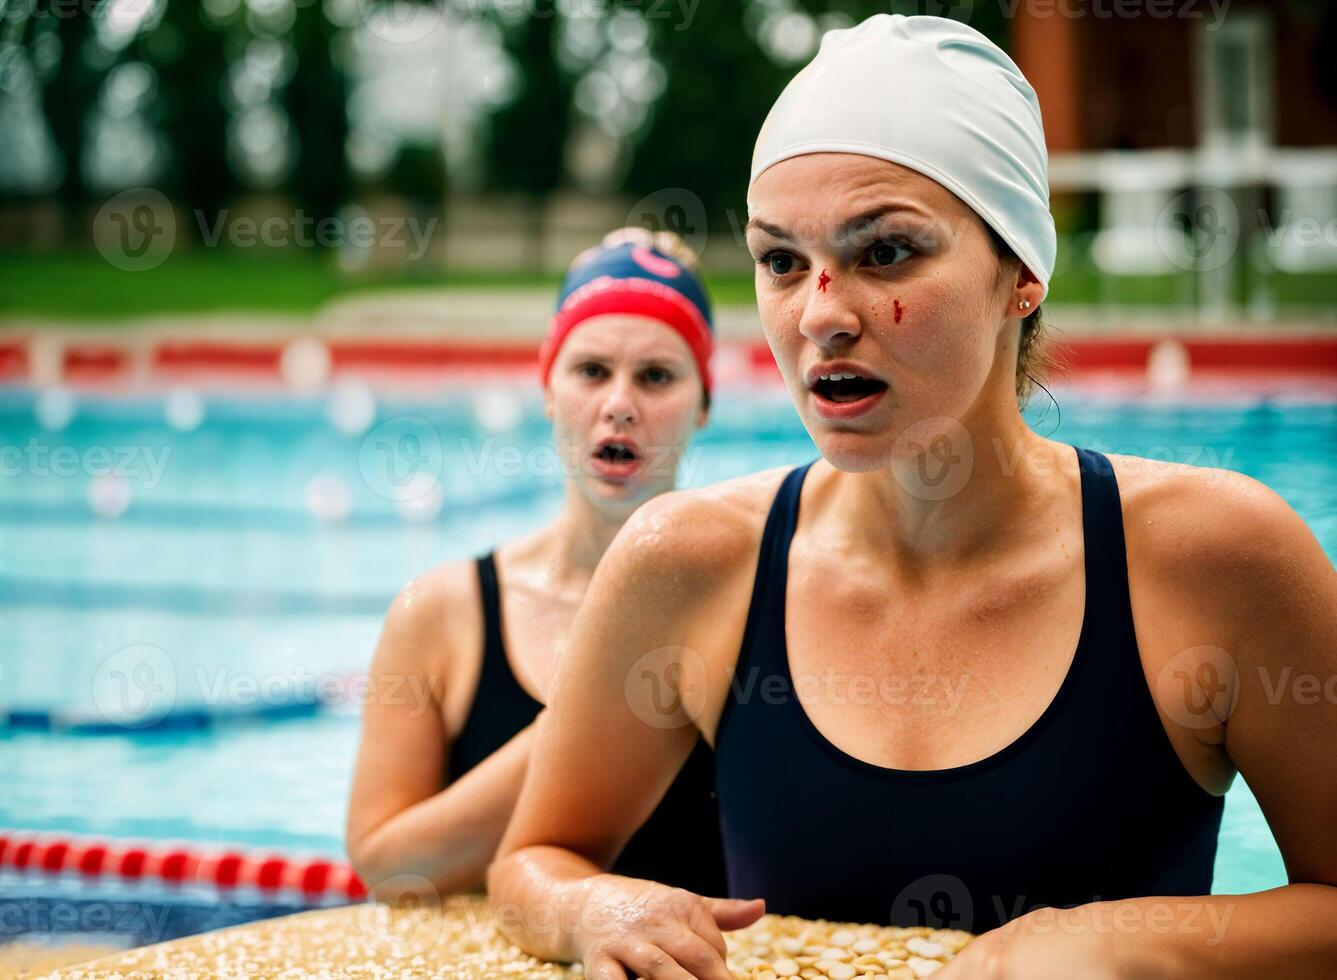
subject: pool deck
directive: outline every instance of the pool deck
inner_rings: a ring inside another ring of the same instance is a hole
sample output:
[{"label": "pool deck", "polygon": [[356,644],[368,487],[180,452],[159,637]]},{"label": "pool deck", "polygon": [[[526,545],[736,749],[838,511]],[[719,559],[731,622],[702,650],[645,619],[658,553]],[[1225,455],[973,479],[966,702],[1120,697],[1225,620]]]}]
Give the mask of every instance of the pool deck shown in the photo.
[{"label": "pool deck", "polygon": [[[487,899],[480,895],[458,895],[393,906],[382,902],[308,911],[133,949],[58,970],[46,975],[74,980],[138,980],[149,977],[226,977],[281,976],[295,980],[336,975],[344,980],[397,977],[464,978],[530,977],[539,980],[575,980],[583,971],[537,960],[514,947],[497,929]],[[791,917],[765,916],[750,928],[727,934],[730,967],[736,978],[766,976],[771,964],[785,958],[780,942],[795,942],[791,950],[817,943],[830,957],[862,964],[859,971],[885,976],[915,978],[929,974],[970,941],[969,934],[958,931],[852,925],[809,921]]]},{"label": "pool deck", "polygon": [[484,899],[476,896],[453,896],[438,904],[397,906],[375,903],[307,911],[145,946],[57,970],[46,976],[85,980],[137,980],[149,977],[228,977],[283,976],[293,978],[338,976],[347,980],[405,976],[442,978],[520,976],[554,980],[576,976],[566,969],[530,958],[505,941],[491,924]]}]

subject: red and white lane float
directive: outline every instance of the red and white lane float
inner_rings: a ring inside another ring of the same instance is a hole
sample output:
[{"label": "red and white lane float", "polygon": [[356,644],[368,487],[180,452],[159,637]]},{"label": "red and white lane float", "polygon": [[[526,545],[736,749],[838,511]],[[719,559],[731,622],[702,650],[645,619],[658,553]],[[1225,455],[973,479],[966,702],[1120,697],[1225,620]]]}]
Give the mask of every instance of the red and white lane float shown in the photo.
[{"label": "red and white lane float", "polygon": [[209,885],[223,892],[237,891],[258,892],[267,900],[282,895],[315,904],[362,900],[368,892],[349,864],[317,856],[295,857],[186,844],[170,845],[99,839],[29,831],[0,829],[0,869],[35,874],[75,874],[89,878],[107,878],[125,881],[151,881],[167,885]]}]

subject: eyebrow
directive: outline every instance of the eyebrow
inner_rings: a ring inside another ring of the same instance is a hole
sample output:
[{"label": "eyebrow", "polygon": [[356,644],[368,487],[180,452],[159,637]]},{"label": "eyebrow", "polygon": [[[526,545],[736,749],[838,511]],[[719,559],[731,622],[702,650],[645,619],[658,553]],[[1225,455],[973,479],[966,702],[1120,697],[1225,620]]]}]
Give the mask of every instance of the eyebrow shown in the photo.
[{"label": "eyebrow", "polygon": [[[635,364],[639,367],[669,365],[688,360],[673,351],[658,354],[636,357]],[[580,362],[593,362],[605,365],[611,364],[615,359],[607,355],[583,350],[573,345],[571,351],[571,359]]]},{"label": "eyebrow", "polygon": [[[890,214],[901,212],[913,213],[926,218],[931,216],[919,206],[909,202],[879,205],[846,220],[837,230],[837,237],[844,237],[853,230],[862,226],[872,224]],[[764,232],[778,239],[789,241],[791,237],[787,230],[772,223],[759,219],[751,219],[745,227],[745,231],[756,229]]]}]

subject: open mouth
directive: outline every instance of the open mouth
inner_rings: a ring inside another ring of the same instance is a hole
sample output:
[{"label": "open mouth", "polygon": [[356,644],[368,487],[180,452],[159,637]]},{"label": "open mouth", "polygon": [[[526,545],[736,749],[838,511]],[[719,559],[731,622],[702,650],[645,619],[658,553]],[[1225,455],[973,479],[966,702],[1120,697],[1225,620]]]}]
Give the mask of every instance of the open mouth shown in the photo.
[{"label": "open mouth", "polygon": [[639,460],[639,456],[635,449],[627,444],[615,442],[609,442],[600,446],[594,453],[595,458],[607,463],[633,463]]},{"label": "open mouth", "polygon": [[821,398],[836,403],[853,403],[886,390],[888,386],[885,382],[846,372],[821,375],[812,387],[815,393]]},{"label": "open mouth", "polygon": [[594,474],[604,479],[619,483],[632,479],[641,471],[643,464],[641,451],[634,442],[610,439],[599,444],[591,454],[591,467]]}]

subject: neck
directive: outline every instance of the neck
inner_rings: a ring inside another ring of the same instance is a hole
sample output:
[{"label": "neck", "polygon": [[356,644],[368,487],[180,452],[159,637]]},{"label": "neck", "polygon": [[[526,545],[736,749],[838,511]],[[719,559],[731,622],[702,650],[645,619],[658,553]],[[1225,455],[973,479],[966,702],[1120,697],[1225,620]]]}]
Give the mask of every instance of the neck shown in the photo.
[{"label": "neck", "polygon": [[568,484],[562,509],[556,519],[545,528],[543,534],[549,580],[557,590],[565,592],[568,588],[583,591],[590,581],[599,562],[631,512],[602,509],[592,503],[572,485]]},{"label": "neck", "polygon": [[966,418],[929,440],[921,454],[896,460],[889,468],[861,474],[841,474],[832,486],[832,501],[845,528],[863,542],[862,547],[895,554],[909,566],[929,569],[958,567],[1010,541],[1052,503],[1055,476],[1065,471],[1067,447],[1035,435],[1013,404],[984,418]]}]

